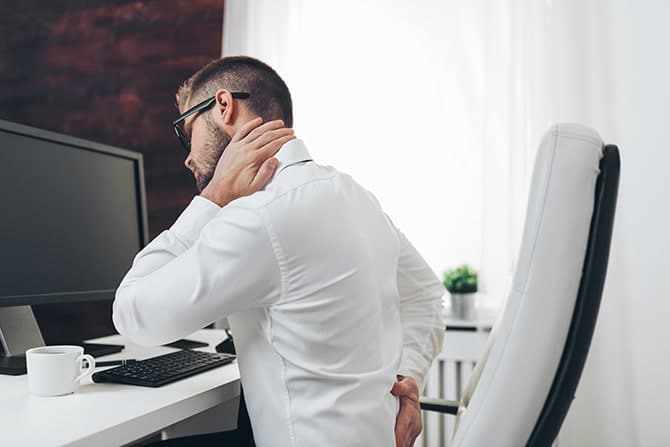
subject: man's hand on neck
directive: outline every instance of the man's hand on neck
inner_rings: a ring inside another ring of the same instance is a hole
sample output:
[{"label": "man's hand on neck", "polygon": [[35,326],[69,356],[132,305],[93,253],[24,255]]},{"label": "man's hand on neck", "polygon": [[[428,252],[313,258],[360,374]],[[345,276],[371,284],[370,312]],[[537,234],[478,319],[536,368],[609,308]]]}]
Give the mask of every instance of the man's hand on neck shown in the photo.
[{"label": "man's hand on neck", "polygon": [[295,138],[293,129],[285,128],[282,120],[271,121],[261,125],[262,119],[258,117],[241,126],[235,133],[217,164],[214,175],[209,183],[201,192],[201,196],[222,207],[226,205],[237,198],[252,194],[263,188],[273,175],[278,164],[278,160],[274,156],[283,144]]}]

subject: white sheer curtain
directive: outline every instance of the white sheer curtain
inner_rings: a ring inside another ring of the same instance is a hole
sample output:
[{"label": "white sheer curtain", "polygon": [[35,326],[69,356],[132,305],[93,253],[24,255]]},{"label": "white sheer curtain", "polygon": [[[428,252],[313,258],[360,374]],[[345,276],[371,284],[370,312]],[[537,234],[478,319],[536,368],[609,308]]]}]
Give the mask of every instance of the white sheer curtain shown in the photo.
[{"label": "white sheer curtain", "polygon": [[[625,116],[617,90],[637,91],[621,82],[635,76],[613,78],[613,70],[642,72],[624,61],[640,59],[644,44],[656,48],[662,45],[650,38],[633,40],[641,48],[629,50],[631,39],[618,30],[644,30],[644,24],[629,25],[628,18],[648,15],[625,1],[583,0],[413,0],[342,0],[335,2],[287,0],[227,0],[224,19],[223,55],[244,54],[260,58],[276,68],[293,91],[295,127],[318,161],[348,172],[376,194],[391,217],[420,250],[437,273],[460,262],[469,262],[480,268],[487,305],[500,305],[514,266],[525,209],[528,182],[536,148],[543,133],[554,121],[573,121],[596,127],[607,142],[616,142],[630,136],[613,115]],[[621,223],[634,220],[630,212],[617,225],[599,323],[581,384],[559,440],[567,445],[639,445],[635,412],[641,410],[632,395],[632,369],[629,267],[626,263]],[[622,177],[621,199],[627,197],[625,173]],[[622,56],[615,51],[617,45],[628,51]]]},{"label": "white sheer curtain", "polygon": [[411,239],[438,275],[451,266],[467,261],[481,270],[481,290],[487,292],[485,305],[499,305],[513,266],[519,238],[532,152],[541,131],[529,131],[527,101],[515,78],[520,60],[516,40],[500,35],[513,27],[506,8],[481,0],[464,2],[429,0],[419,2],[354,0],[319,2],[280,0],[230,0],[225,3],[223,55],[244,54],[260,58],[277,69],[292,90],[296,131],[306,142],[319,162],[333,165],[350,174],[377,195],[388,214]]}]

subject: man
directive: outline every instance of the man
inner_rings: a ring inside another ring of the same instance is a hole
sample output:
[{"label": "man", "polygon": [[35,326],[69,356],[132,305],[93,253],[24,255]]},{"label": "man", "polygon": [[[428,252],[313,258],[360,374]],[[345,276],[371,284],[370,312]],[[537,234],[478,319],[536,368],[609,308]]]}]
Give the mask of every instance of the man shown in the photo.
[{"label": "man", "polygon": [[303,142],[295,138],[292,129],[292,104],[288,87],[271,67],[249,57],[227,57],[210,63],[191,77],[176,94],[182,116],[176,121],[177,131],[189,154],[184,164],[194,173],[199,192],[170,229],[162,233],[138,254],[115,296],[113,319],[118,331],[141,345],[158,345],[178,339],[226,316],[234,334],[241,378],[257,446],[411,446],[422,429],[418,398],[425,374],[442,343],[441,300],[443,287],[421,257],[383,212],[375,198],[348,176],[314,162]]}]

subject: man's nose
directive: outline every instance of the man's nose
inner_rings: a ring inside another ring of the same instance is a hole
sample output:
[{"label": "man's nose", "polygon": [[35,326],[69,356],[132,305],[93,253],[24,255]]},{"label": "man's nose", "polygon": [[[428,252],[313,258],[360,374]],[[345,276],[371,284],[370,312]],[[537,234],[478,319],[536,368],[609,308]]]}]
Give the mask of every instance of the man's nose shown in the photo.
[{"label": "man's nose", "polygon": [[188,169],[192,171],[193,171],[192,164],[192,158],[190,152],[189,154],[186,159],[185,158],[184,164],[186,167]]}]

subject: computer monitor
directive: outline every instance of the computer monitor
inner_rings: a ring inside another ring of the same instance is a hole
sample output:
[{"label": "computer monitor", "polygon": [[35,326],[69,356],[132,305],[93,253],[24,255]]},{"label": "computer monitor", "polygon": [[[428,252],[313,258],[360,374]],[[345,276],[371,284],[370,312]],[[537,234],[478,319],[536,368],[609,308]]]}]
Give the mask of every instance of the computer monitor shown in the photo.
[{"label": "computer monitor", "polygon": [[0,338],[6,355],[21,354],[26,348],[43,341],[29,306],[37,304],[112,300],[116,289],[138,251],[148,243],[148,231],[142,154],[5,121],[0,121],[0,298]]}]

